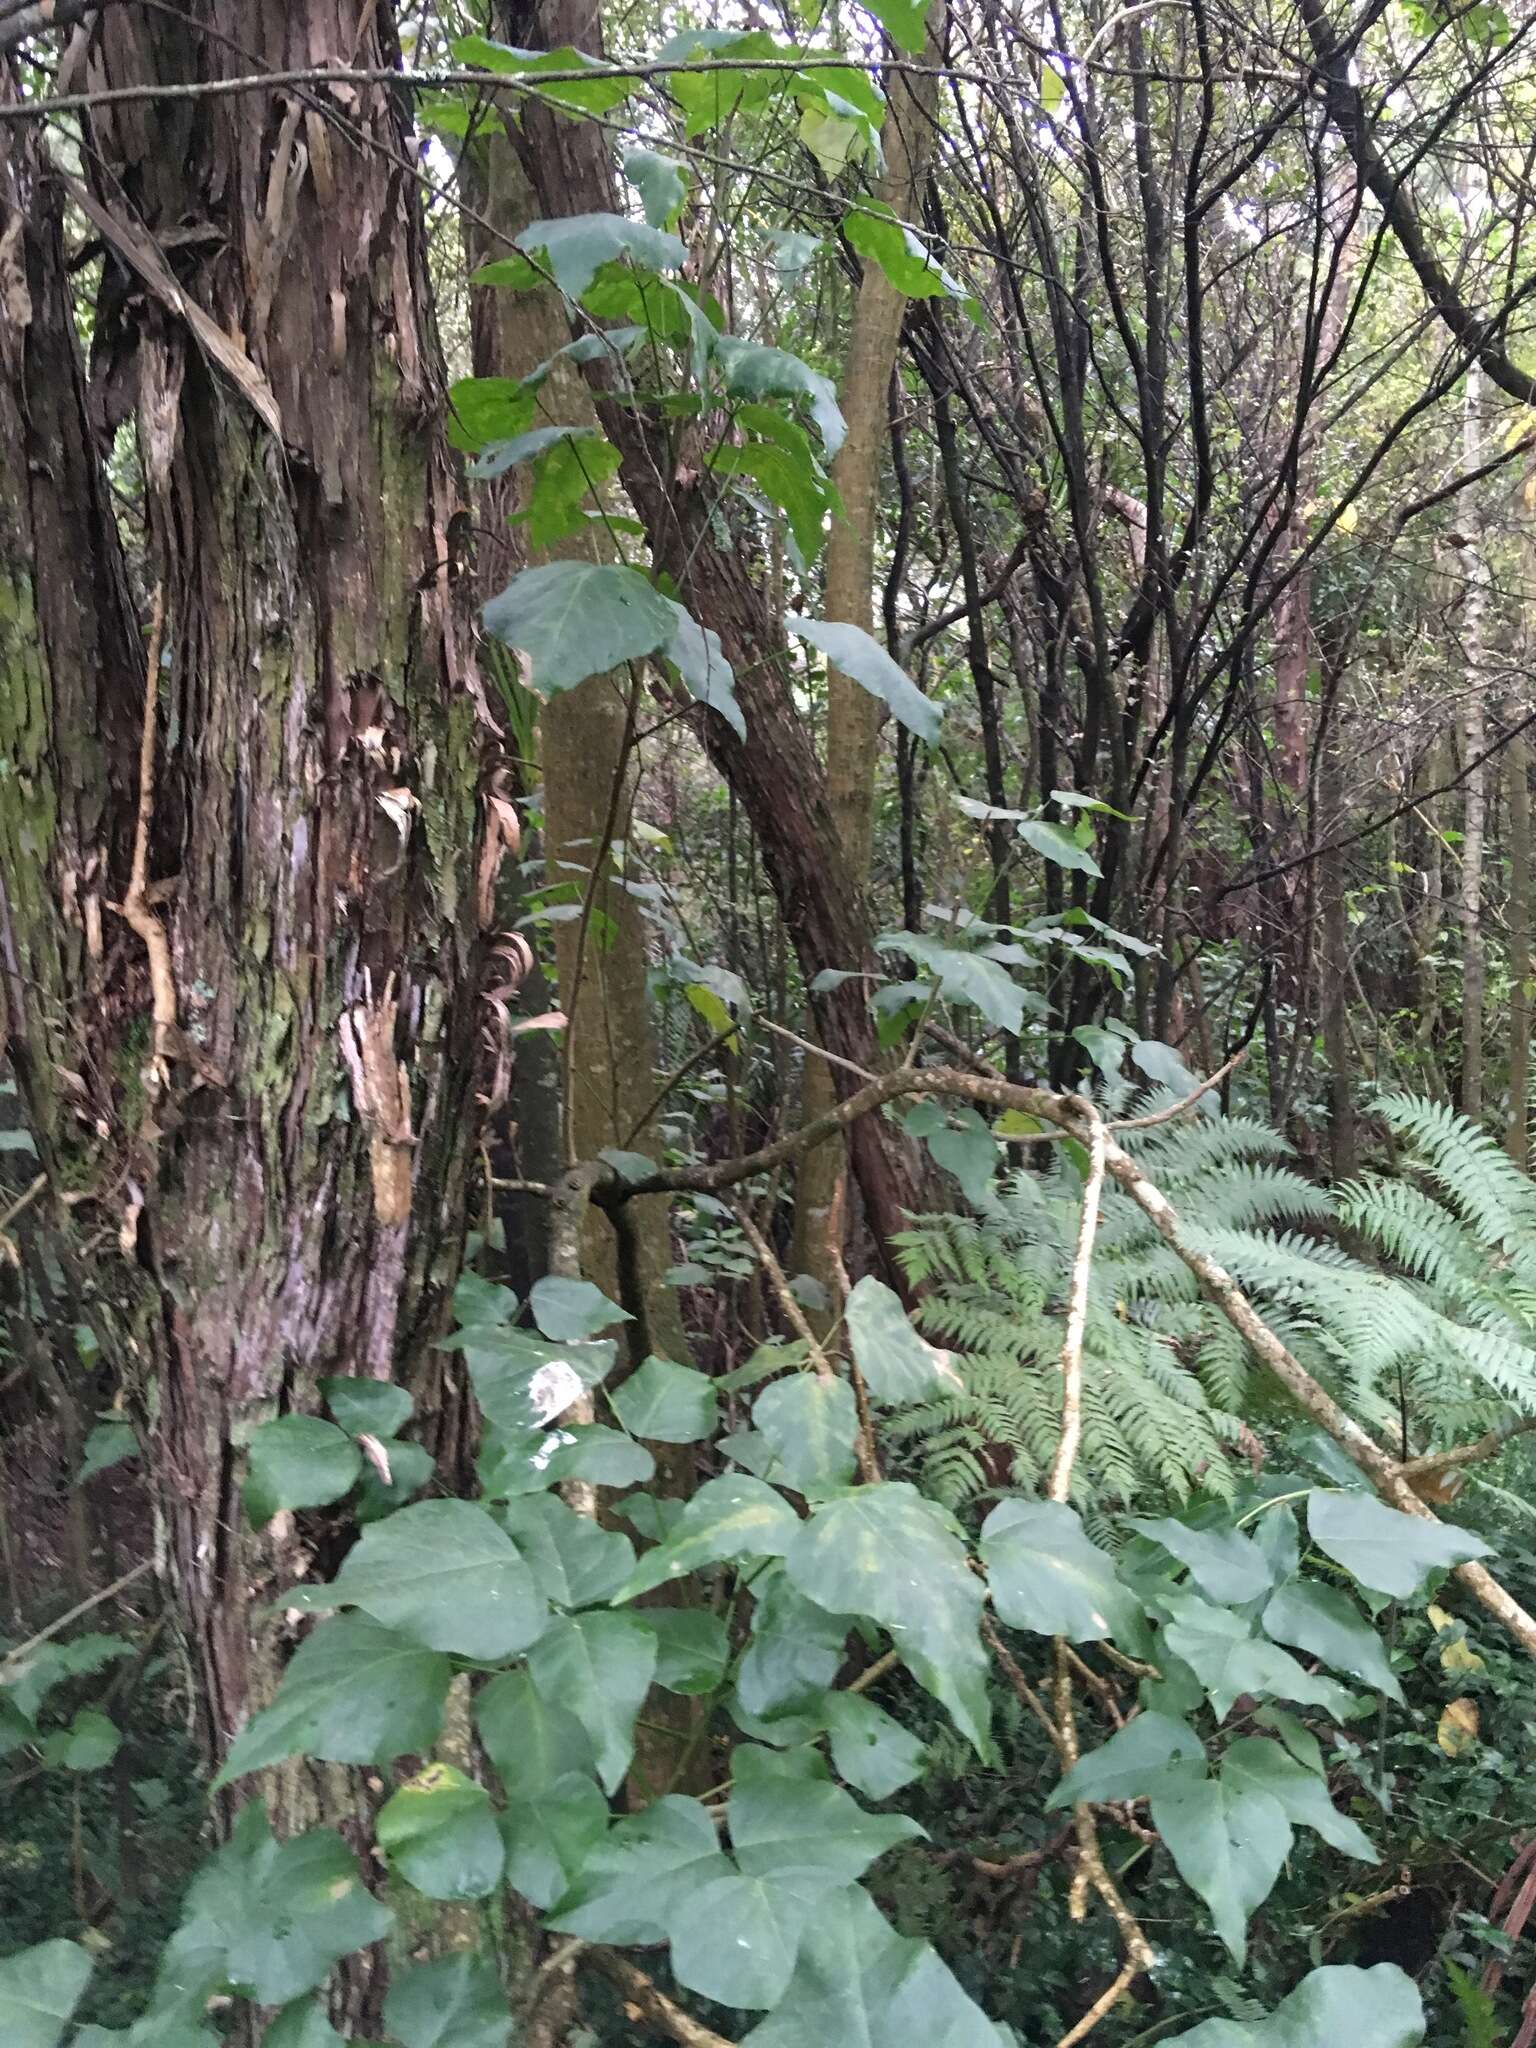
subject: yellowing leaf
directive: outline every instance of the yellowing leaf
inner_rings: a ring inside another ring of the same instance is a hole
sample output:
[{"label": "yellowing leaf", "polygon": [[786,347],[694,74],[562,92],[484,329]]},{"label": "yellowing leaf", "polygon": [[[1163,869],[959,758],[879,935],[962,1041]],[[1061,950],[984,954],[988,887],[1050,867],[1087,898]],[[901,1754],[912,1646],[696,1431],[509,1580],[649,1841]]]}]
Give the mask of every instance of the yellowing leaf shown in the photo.
[{"label": "yellowing leaf", "polygon": [[1503,445],[1506,451],[1513,451],[1520,442],[1536,433],[1536,412],[1529,408],[1522,408],[1512,419],[1504,437]]},{"label": "yellowing leaf", "polygon": [[[1441,1646],[1439,1653],[1442,1668],[1448,1672],[1461,1672],[1482,1671],[1486,1669],[1485,1662],[1462,1637]],[[1445,1610],[1435,1605],[1429,1605],[1426,1615],[1438,1633],[1455,1628],[1455,1619]]]},{"label": "yellowing leaf", "polygon": [[1448,1703],[1441,1715],[1437,1730],[1437,1743],[1444,1753],[1451,1757],[1460,1757],[1477,1744],[1480,1732],[1480,1718],[1476,1703],[1468,1697],[1462,1697]]},{"label": "yellowing leaf", "polygon": [[1336,523],[1339,530],[1346,534],[1351,534],[1357,529],[1359,517],[1357,504],[1351,502],[1341,509]]},{"label": "yellowing leaf", "polygon": [[824,175],[830,180],[839,177],[862,140],[859,127],[855,122],[814,107],[807,107],[802,114],[799,129],[801,139],[816,157]]}]

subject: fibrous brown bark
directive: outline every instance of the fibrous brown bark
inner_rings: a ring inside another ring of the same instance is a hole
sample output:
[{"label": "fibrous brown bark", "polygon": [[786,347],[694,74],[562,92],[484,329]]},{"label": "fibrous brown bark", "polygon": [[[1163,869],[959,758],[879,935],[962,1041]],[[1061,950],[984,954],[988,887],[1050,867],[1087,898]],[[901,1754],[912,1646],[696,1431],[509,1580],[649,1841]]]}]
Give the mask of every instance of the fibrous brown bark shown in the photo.
[{"label": "fibrous brown bark", "polygon": [[[0,326],[1,719],[16,725],[23,771],[0,787],[0,892],[6,959],[4,1030],[56,1193],[87,1191],[89,1202],[53,1212],[66,1257],[76,1229],[124,1251],[109,1334],[145,1435],[163,1544],[194,1664],[205,1746],[217,1755],[270,1684],[272,1656],[256,1607],[302,1561],[292,1531],[247,1531],[238,1493],[243,1438],[277,1408],[313,1406],[318,1375],[415,1376],[458,1264],[476,1127],[478,778],[482,745],[471,631],[453,582],[449,526],[457,495],[441,439],[444,398],[403,105],[384,87],[319,90],[122,107],[91,122],[88,188],[71,188],[104,252],[85,378],[61,253],[63,187],[35,141],[6,130],[0,244],[18,255],[5,274],[27,317]],[[235,70],[397,62],[391,9],[201,0],[178,21],[127,7],[104,16],[90,58],[93,84],[194,80]],[[141,582],[164,610],[154,692],[109,504],[106,461],[121,429],[142,475]],[[142,920],[126,922],[147,701],[145,904],[164,929],[176,1019],[153,1046]]]}]

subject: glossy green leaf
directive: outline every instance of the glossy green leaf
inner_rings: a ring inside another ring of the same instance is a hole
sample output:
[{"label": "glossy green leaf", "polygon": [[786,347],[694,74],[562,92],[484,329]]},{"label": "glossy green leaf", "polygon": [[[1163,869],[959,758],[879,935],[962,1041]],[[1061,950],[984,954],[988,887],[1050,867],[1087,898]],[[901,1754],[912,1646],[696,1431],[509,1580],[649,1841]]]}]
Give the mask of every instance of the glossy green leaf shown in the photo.
[{"label": "glossy green leaf", "polygon": [[[609,114],[639,88],[639,79],[613,74],[611,65],[568,46],[546,51],[518,50],[478,34],[456,38],[450,46],[457,65],[482,68],[502,76],[517,77],[534,84],[542,98],[570,110],[593,115]],[[539,86],[541,74],[590,70],[599,74],[590,79],[556,79]]]},{"label": "glossy green leaf", "polygon": [[90,1632],[64,1644],[47,1640],[6,1662],[6,1678],[0,1689],[0,1702],[14,1708],[28,1723],[32,1721],[44,1699],[58,1685],[71,1678],[89,1675],[130,1654],[133,1645],[120,1637]]},{"label": "glossy green leaf", "polygon": [[675,609],[639,572],[625,565],[562,559],[520,571],[484,609],[485,630],[492,636],[529,657],[528,687],[541,696],[573,688],[590,676],[608,673],[627,662],[667,650],[676,636]]},{"label": "glossy green leaf", "polygon": [[649,149],[631,147],[624,155],[622,165],[625,176],[640,194],[647,221],[652,228],[665,229],[684,204],[690,176],[682,164]]},{"label": "glossy green leaf", "polygon": [[819,465],[809,458],[809,446],[804,457],[767,441],[753,441],[720,449],[713,458],[712,467],[717,475],[748,478],[757,485],[768,501],[786,514],[792,538],[803,563],[813,563],[823,542],[825,522],[832,502],[829,483]]},{"label": "glossy green leaf", "polygon": [[792,1885],[728,1871],[700,1885],[673,1922],[671,1950],[672,1971],[680,1984],[702,1996],[740,2009],[760,2009],[776,2005],[790,1982],[803,1932],[813,1908],[808,1898]]},{"label": "glossy green leaf", "polygon": [[848,1295],[845,1320],[852,1353],[873,1405],[892,1408],[963,1392],[963,1383],[949,1353],[926,1342],[910,1321],[897,1294],[872,1276],[863,1276]]},{"label": "glossy green leaf", "polygon": [[1128,1516],[1126,1525],[1160,1546],[1187,1567],[1196,1586],[1213,1602],[1242,1605],[1268,1594],[1274,1582],[1269,1562],[1255,1542],[1234,1528],[1197,1528],[1170,1517],[1155,1519]]},{"label": "glossy green leaf", "polygon": [[912,683],[901,668],[869,633],[849,623],[809,619],[801,614],[788,613],[785,622],[789,630],[819,650],[840,671],[888,707],[899,722],[928,742],[937,740],[943,712]]},{"label": "glossy green leaf", "polygon": [[1045,820],[1023,819],[1014,827],[1018,837],[1046,859],[1059,866],[1098,878],[1102,872],[1093,855],[1061,827]]},{"label": "glossy green leaf", "polygon": [[925,241],[881,202],[866,201],[848,211],[843,228],[850,246],[862,257],[875,263],[896,290],[913,299],[965,298],[965,290],[938,261]]},{"label": "glossy green leaf", "polygon": [[493,1962],[479,1955],[455,1954],[406,1970],[394,1979],[384,2004],[384,2022],[389,2035],[404,2048],[510,2048],[513,2030],[507,2000]]},{"label": "glossy green leaf", "polygon": [[1077,1803],[1110,1804],[1147,1796],[1167,1781],[1171,1766],[1204,1760],[1204,1747],[1198,1735],[1186,1723],[1151,1708],[1139,1714],[1100,1747],[1084,1755],[1052,1791],[1045,1805],[1048,1811]]},{"label": "glossy green leaf", "polygon": [[364,1530],[331,1585],[299,1588],[284,1596],[285,1603],[319,1609],[356,1606],[428,1648],[491,1662],[524,1649],[543,1631],[548,1610],[527,1566],[487,1509],[468,1502],[443,1499],[417,1503]]},{"label": "glossy green leaf", "polygon": [[1268,2017],[1255,2021],[1211,2020],[1169,2039],[1170,2048],[1417,2048],[1424,2038],[1425,2025],[1421,1999],[1414,1981],[1395,1965],[1382,1963],[1367,1970],[1347,1965],[1315,1968]]},{"label": "glossy green leaf", "polygon": [[805,1704],[829,1687],[843,1662],[850,1623],[846,1616],[831,1615],[800,1593],[779,1569],[771,1569],[759,1583],[752,1618],[752,1632],[736,1674],[736,1697],[748,1715],[768,1717]]},{"label": "glossy green leaf", "polygon": [[1012,2048],[1009,2036],[985,2017],[928,1943],[898,1936],[863,1889],[853,1886],[820,1898],[801,1941],[795,1972],[783,2000],[769,2017],[743,2037],[741,2048],[872,2048]]},{"label": "glossy green leaf", "polygon": [[404,1506],[432,1480],[435,1468],[431,1453],[415,1442],[391,1439],[383,1445],[391,1477],[386,1485],[370,1461],[365,1462],[354,1510],[359,1526],[378,1520]]},{"label": "glossy green leaf", "polygon": [[478,481],[494,479],[522,463],[529,462],[549,449],[577,436],[598,440],[602,437],[594,426],[587,425],[566,425],[544,424],[508,438],[489,442],[468,469],[469,477]]},{"label": "glossy green leaf", "polygon": [[820,1709],[829,1732],[832,1761],[839,1775],[857,1791],[874,1800],[885,1800],[921,1775],[927,1746],[880,1706],[859,1692],[835,1691],[827,1694]]},{"label": "glossy green leaf", "polygon": [[1369,1863],[1379,1860],[1374,1844],[1356,1823],[1338,1810],[1330,1799],[1326,1779],[1299,1762],[1281,1744],[1267,1738],[1244,1737],[1233,1742],[1222,1757],[1221,1776],[1232,1784],[1265,1790],[1277,1800],[1293,1825],[1310,1827],[1335,1849]]},{"label": "glossy green leaf", "polygon": [[547,1704],[567,1705],[588,1732],[596,1754],[598,1775],[607,1791],[614,1793],[622,1782],[633,1754],[634,1723],[651,1683],[657,1656],[656,1636],[630,1615],[591,1611],[561,1619],[549,1628],[529,1652],[528,1672]]},{"label": "glossy green leaf", "polygon": [[942,997],[974,1006],[991,1027],[1016,1034],[1022,1027],[1024,1008],[1023,995],[1001,964],[959,947],[947,946],[927,936],[903,931],[881,934],[875,941],[877,952],[906,954],[937,981]]},{"label": "glossy green leaf", "polygon": [[1349,1695],[1333,1681],[1310,1673],[1285,1650],[1254,1635],[1240,1616],[1190,1596],[1169,1602],[1170,1620],[1163,1629],[1161,1640],[1190,1667],[1205,1688],[1218,1718],[1224,1718],[1239,1694],[1249,1693],[1318,1706],[1335,1715],[1349,1706]]},{"label": "glossy green leaf", "polygon": [[1273,1639],[1320,1659],[1334,1669],[1378,1690],[1401,1704],[1403,1693],[1377,1630],[1341,1588],[1310,1582],[1297,1582],[1281,1586],[1263,1610],[1262,1627]]},{"label": "glossy green leaf", "polygon": [[950,1107],[942,1124],[925,1139],[927,1147],[936,1164],[956,1176],[966,1200],[978,1205],[984,1201],[999,1161],[996,1139],[983,1117],[975,1109]]},{"label": "glossy green leaf", "polygon": [[707,1375],[654,1355],[610,1394],[611,1403],[624,1427],[638,1437],[672,1443],[693,1442],[713,1434],[718,1422],[718,1397],[713,1383]]},{"label": "glossy green leaf", "polygon": [[701,627],[681,605],[672,604],[674,632],[664,652],[695,699],[724,717],[741,740],[747,737],[745,719],[736,698],[734,671],[725,657],[718,637],[712,630]]},{"label": "glossy green leaf", "polygon": [[628,1579],[635,1565],[634,1545],[621,1532],[606,1528],[590,1516],[578,1513],[554,1494],[537,1493],[515,1498],[498,1511],[498,1517],[534,1573],[546,1598],[559,1607],[579,1608],[605,1601]]},{"label": "glossy green leaf", "polygon": [[1207,1903],[1218,1934],[1239,1966],[1245,1957],[1247,1922],[1271,1892],[1292,1842],[1292,1827],[1279,1800],[1269,1791],[1238,1776],[1208,1776],[1203,1762],[1173,1765],[1151,1796],[1151,1819],[1184,1880]]},{"label": "glossy green leaf", "polygon": [[[537,402],[535,390],[520,380],[470,377],[458,380],[450,387],[448,437],[454,448],[474,453],[493,440],[509,439],[529,429],[535,416]],[[536,273],[529,272],[529,282],[537,282]]]},{"label": "glossy green leaf", "polygon": [[342,1497],[356,1481],[361,1470],[361,1454],[349,1435],[335,1424],[314,1416],[288,1415],[258,1427],[250,1438],[242,1497],[247,1515],[255,1527],[263,1527],[278,1511],[326,1505]]},{"label": "glossy green leaf", "polygon": [[86,1949],[71,1941],[58,1939],[23,1949],[0,1960],[0,2037],[8,2048],[57,2048],[92,1973],[93,1961]]},{"label": "glossy green leaf", "polygon": [[834,1888],[856,1881],[878,1857],[903,1840],[926,1837],[926,1831],[907,1815],[870,1813],[820,1772],[819,1760],[781,1754],[759,1746],[739,1746],[732,1757],[734,1782],[729,1805],[730,1838],[737,1862],[746,1874],[792,1882],[803,1889]]},{"label": "glossy green leaf", "polygon": [[656,1461],[644,1445],[622,1433],[599,1425],[581,1425],[560,1429],[547,1439],[545,1452],[541,1452],[543,1477],[551,1484],[569,1479],[584,1480],[596,1485],[621,1487],[645,1482],[654,1476]]},{"label": "glossy green leaf", "polygon": [[871,1484],[817,1508],[807,1523],[797,1524],[785,1556],[785,1569],[799,1590],[832,1613],[866,1616],[888,1630],[902,1658],[919,1682],[937,1697],[978,1750],[986,1754],[989,1710],[986,1685],[989,1664],[978,1635],[983,1587],[967,1566],[965,1549],[916,1490],[903,1482]]},{"label": "glossy green leaf", "polygon": [[599,487],[617,473],[621,463],[620,450],[599,436],[584,433],[562,435],[536,457],[526,504],[516,523],[523,525],[531,549],[548,550],[571,535],[584,532],[594,522],[602,524],[605,514]]},{"label": "glossy green leaf", "polygon": [[675,235],[612,213],[588,213],[535,222],[516,236],[516,247],[543,259],[557,288],[575,301],[584,296],[602,265],[626,255],[641,268],[661,273],[681,270],[686,260],[686,247]]},{"label": "glossy green leaf", "polygon": [[500,1883],[505,1859],[504,1844],[485,1789],[449,1764],[433,1760],[397,1790],[376,1815],[375,1834],[392,1867],[417,1890],[436,1900],[461,1900],[485,1897]]},{"label": "glossy green leaf", "polygon": [[595,1746],[590,1735],[565,1702],[548,1700],[539,1692],[525,1668],[499,1675],[476,1695],[474,1712],[481,1740],[513,1805],[542,1797],[552,1785],[572,1774],[589,1775],[595,1765]]},{"label": "glossy green leaf", "polygon": [[773,1382],[758,1396],[753,1408],[753,1423],[775,1452],[774,1477],[782,1484],[806,1494],[825,1493],[850,1481],[856,1468],[855,1445],[859,1429],[857,1405],[851,1385],[845,1380],[801,1371]]},{"label": "glossy green leaf", "polygon": [[1318,1489],[1308,1497],[1308,1528],[1317,1546],[1368,1588],[1399,1600],[1415,1595],[1431,1571],[1490,1555],[1490,1546],[1469,1532],[1431,1519],[1401,1513],[1367,1494]]},{"label": "glossy green leaf", "polygon": [[289,1662],[273,1701],[245,1723],[212,1785],[216,1789],[289,1756],[308,1755],[330,1763],[383,1763],[433,1747],[454,1668],[445,1656],[360,1614],[340,1614],[309,1632]]},{"label": "glossy green leaf", "polygon": [[881,24],[899,48],[912,55],[924,49],[929,0],[864,0],[867,9]]},{"label": "glossy green leaf", "polygon": [[1113,1560],[1088,1539],[1077,1512],[1064,1504],[1007,1499],[995,1506],[981,1528],[980,1551],[997,1613],[1004,1623],[1048,1635],[1063,1635],[1073,1642],[1098,1641],[1126,1633],[1140,1622],[1140,1606],[1117,1579]]},{"label": "glossy green leaf", "polygon": [[242,1814],[229,1842],[197,1873],[189,1890],[179,1942],[203,1959],[215,1958],[222,1979],[263,2005],[285,2005],[319,1985],[337,1959],[384,1937],[394,1918],[363,1886],[353,1855],[339,1835],[325,1829],[283,1841],[273,1840],[263,1808],[249,1805]]},{"label": "glossy green leaf", "polygon": [[552,1908],[581,1874],[593,1849],[607,1831],[610,1817],[608,1801],[594,1780],[583,1773],[566,1773],[533,1797],[511,1803],[500,1819],[506,1847],[508,1883],[542,1911]]},{"label": "glossy green leaf", "polygon": [[706,1608],[677,1608],[650,1606],[633,1610],[633,1618],[656,1634],[658,1651],[654,1682],[665,1689],[686,1696],[710,1693],[721,1685],[730,1656],[729,1636],[722,1618]]},{"label": "glossy green leaf", "polygon": [[533,1284],[528,1303],[541,1333],[553,1342],[578,1342],[599,1336],[610,1327],[633,1320],[631,1316],[589,1282],[547,1274]]},{"label": "glossy green leaf", "polygon": [[[1130,1049],[1133,1063],[1150,1081],[1181,1097],[1191,1094],[1199,1084],[1176,1050],[1156,1040],[1134,1040]],[[1215,1114],[1209,1097],[1204,1097],[1200,1106],[1203,1113]]]},{"label": "glossy green leaf", "polygon": [[392,1439],[410,1418],[413,1407],[412,1397],[405,1389],[390,1382],[345,1375],[323,1378],[318,1386],[336,1423],[350,1435],[371,1434],[382,1440]]},{"label": "glossy green leaf", "polygon": [[720,1849],[714,1821],[698,1800],[668,1794],[637,1814],[622,1817],[590,1855],[570,1893],[558,1903],[551,1924],[554,1930],[593,1940],[630,1944],[664,1940],[673,1911],[696,1894],[699,1886],[731,1872],[731,1865]]},{"label": "glossy green leaf", "polygon": [[965,1394],[965,1385],[950,1356],[914,1330],[898,1295],[871,1274],[864,1274],[848,1297],[848,1339],[870,1401],[879,1407],[903,1407],[912,1401],[935,1401],[944,1395]]},{"label": "glossy green leaf", "polygon": [[714,343],[714,354],[727,397],[751,403],[771,399],[805,399],[828,461],[836,455],[847,434],[832,381],[789,352],[724,334]]},{"label": "glossy green leaf", "polygon": [[706,1482],[685,1504],[674,1535],[641,1558],[635,1574],[616,1598],[625,1600],[666,1581],[683,1577],[710,1564],[743,1558],[783,1555],[802,1527],[785,1498],[759,1479],[744,1475],[729,1475]]},{"label": "glossy green leaf", "polygon": [[586,1390],[600,1384],[616,1358],[616,1344],[608,1341],[555,1343],[527,1330],[475,1325],[455,1333],[442,1347],[463,1352],[480,1407],[495,1429],[510,1439],[537,1431],[560,1416]]}]

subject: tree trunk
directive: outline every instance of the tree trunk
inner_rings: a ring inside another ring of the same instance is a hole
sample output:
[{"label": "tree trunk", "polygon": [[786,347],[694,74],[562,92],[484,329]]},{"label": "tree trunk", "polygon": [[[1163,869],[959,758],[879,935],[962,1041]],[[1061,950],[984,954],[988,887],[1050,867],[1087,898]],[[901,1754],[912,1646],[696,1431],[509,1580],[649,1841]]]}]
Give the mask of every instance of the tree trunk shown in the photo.
[{"label": "tree trunk", "polygon": [[[7,402],[0,407],[1,721],[23,711],[22,772],[0,780],[0,894],[7,987],[4,1029],[53,1186],[91,1199],[53,1214],[63,1257],[79,1231],[126,1254],[96,1293],[132,1406],[144,1429],[163,1544],[195,1673],[203,1746],[215,1758],[268,1690],[277,1660],[259,1607],[307,1558],[287,1516],[257,1538],[240,1512],[241,1444],[269,1414],[315,1406],[317,1377],[336,1372],[415,1381],[458,1269],[476,1137],[478,781],[485,744],[471,640],[448,560],[456,492],[440,438],[444,395],[402,102],[384,87],[127,104],[90,122],[91,189],[68,187],[108,252],[90,319],[92,379],[82,373],[60,243],[61,179],[9,128],[0,240],[20,236],[27,316],[0,329]],[[185,81],[247,70],[398,62],[391,10],[325,0],[195,3],[184,18],[113,8],[93,42],[92,86]],[[132,421],[142,477],[151,658],[128,600],[104,470],[114,430]],[[325,1788],[291,1771],[277,1785],[280,1822],[308,1820]]]},{"label": "tree trunk", "polygon": [[[845,516],[834,518],[826,545],[824,617],[874,631],[875,545],[880,522],[880,480],[890,439],[891,388],[908,300],[871,260],[864,267],[851,323],[840,401],[848,434],[830,470]],[[833,665],[828,667],[826,774],[829,809],[850,874],[861,891],[870,883],[876,774],[883,712],[877,698]],[[847,1145],[823,1144],[801,1160],[796,1179],[793,1267],[818,1282],[829,1304],[836,1301],[841,1268]],[[905,222],[916,218],[933,144],[937,79],[900,71],[887,78],[888,110],[882,133],[887,162],[874,196]],[[832,1109],[839,1094],[829,1065],[810,1057],[802,1083],[802,1119],[808,1124]],[[932,0],[923,62],[935,68],[942,60],[944,8],[941,0]],[[822,1330],[829,1317],[812,1312]]]},{"label": "tree trunk", "polygon": [[[674,459],[640,407],[616,405],[601,384],[602,365],[588,365],[604,430],[622,455],[621,481],[646,531],[657,569],[672,578],[679,598],[718,637],[733,668],[749,738],[742,742],[720,717],[704,710],[694,714],[696,729],[716,766],[734,790],[762,848],[764,863],[808,985],[826,967],[878,973],[863,891],[848,871],[832,820],[823,774],[789,687],[790,662],[782,616],[769,609],[755,573],[740,551],[722,545],[713,530],[714,500],[702,460],[691,467]],[[519,132],[524,164],[545,218],[616,209],[609,140],[589,123],[562,122],[550,109],[525,106]],[[888,1246],[913,1211],[925,1206],[923,1175],[909,1142],[880,1118],[860,1118],[850,1133],[850,1156],[869,1220],[893,1284],[905,1284]],[[816,1032],[825,1048],[866,1072],[878,1064],[880,1052],[863,985],[854,979],[813,998]],[[519,45],[602,53],[601,23],[590,0],[518,0]],[[857,1079],[838,1069],[839,1094],[856,1090]]]},{"label": "tree trunk", "polygon": [[1531,1012],[1531,868],[1529,747],[1523,734],[1508,742],[1505,767],[1508,794],[1510,859],[1509,942],[1510,1001],[1509,1006],[1509,1074],[1506,1151],[1524,1169],[1529,1161],[1529,1047]]},{"label": "tree trunk", "polygon": [[[568,1019],[563,1052],[565,1163],[594,1159],[604,1148],[643,1149],[656,1099],[655,1053],[647,988],[647,929],[637,899],[630,893],[634,767],[627,677],[596,677],[542,705],[539,720],[547,880],[553,886],[576,887],[589,904],[588,916],[560,922],[554,927],[559,1001]],[[590,1278],[637,1314],[638,1344],[680,1359],[688,1354],[675,1291],[661,1284],[670,1261],[667,1201],[656,1198],[635,1204],[623,1262],[609,1221],[593,1209],[583,1232],[583,1265]],[[571,339],[563,305],[551,287],[520,292],[480,291],[473,297],[472,339],[475,374],[522,379]],[[498,255],[539,213],[512,143],[498,130],[485,141],[484,218],[498,233]],[[481,562],[483,595],[493,595],[520,556],[528,566],[556,558],[614,560],[616,547],[604,529],[596,526],[542,550],[516,544]],[[542,414],[550,422],[596,427],[596,411],[587,384],[570,362],[558,362],[541,388]],[[617,866],[608,854],[615,841],[627,849]],[[503,510],[494,493],[489,520]]]},{"label": "tree trunk", "polygon": [[[1465,671],[1460,728],[1464,778],[1463,832],[1457,909],[1462,941],[1463,997],[1460,1105],[1465,1116],[1477,1118],[1483,1109],[1483,1016],[1486,974],[1486,956],[1481,924],[1487,788],[1486,768],[1475,764],[1485,749],[1486,680],[1484,675],[1489,573],[1485,555],[1485,503],[1476,485],[1465,494],[1469,537],[1461,555],[1466,578],[1463,637]],[[1463,458],[1466,471],[1475,471],[1481,460],[1484,375],[1476,361],[1468,368],[1463,419]]]}]

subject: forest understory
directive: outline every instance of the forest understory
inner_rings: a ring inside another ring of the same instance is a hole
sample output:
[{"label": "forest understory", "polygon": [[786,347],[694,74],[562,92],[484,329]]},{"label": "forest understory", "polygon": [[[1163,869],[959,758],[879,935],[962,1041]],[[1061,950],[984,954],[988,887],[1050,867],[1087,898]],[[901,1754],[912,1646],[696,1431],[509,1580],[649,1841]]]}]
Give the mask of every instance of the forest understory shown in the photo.
[{"label": "forest understory", "polygon": [[1524,2048],[1536,2048],[1536,1194],[1532,1173],[1532,748],[1536,694],[1536,8],[1476,0],[718,0],[0,0],[0,2048]]}]

